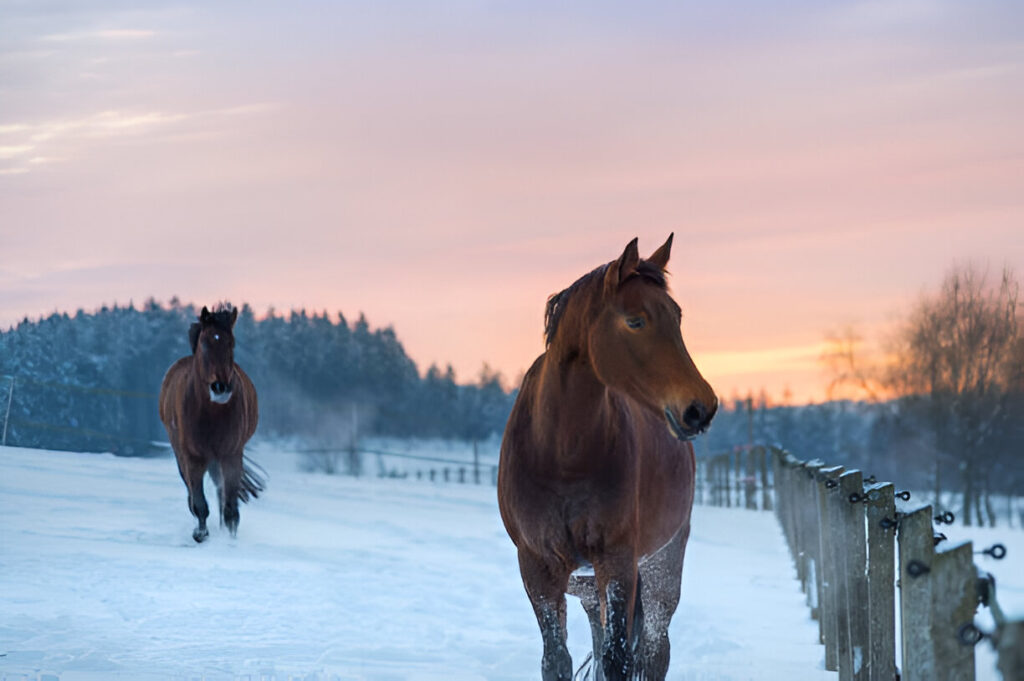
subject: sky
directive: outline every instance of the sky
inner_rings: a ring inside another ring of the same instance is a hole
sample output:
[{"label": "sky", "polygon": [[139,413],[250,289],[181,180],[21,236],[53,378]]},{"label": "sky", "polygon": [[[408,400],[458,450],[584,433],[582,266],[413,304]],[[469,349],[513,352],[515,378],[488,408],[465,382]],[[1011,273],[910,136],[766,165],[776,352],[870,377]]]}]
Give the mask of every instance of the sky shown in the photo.
[{"label": "sky", "polygon": [[646,256],[674,232],[670,285],[684,311],[683,336],[705,377],[725,397],[764,390],[774,401],[822,400],[828,379],[819,359],[826,334],[853,324],[868,339],[880,338],[957,261],[1024,270],[1024,6],[1018,2],[872,1],[867,2],[599,3],[483,2],[241,3],[3,0],[0,14],[0,327],[52,312],[144,301],[249,302],[259,314],[296,308],[366,315],[372,326],[392,325],[419,368],[451,362],[461,380],[474,380],[485,361],[513,383],[541,351],[544,300],[593,268],[616,257],[634,236]]}]

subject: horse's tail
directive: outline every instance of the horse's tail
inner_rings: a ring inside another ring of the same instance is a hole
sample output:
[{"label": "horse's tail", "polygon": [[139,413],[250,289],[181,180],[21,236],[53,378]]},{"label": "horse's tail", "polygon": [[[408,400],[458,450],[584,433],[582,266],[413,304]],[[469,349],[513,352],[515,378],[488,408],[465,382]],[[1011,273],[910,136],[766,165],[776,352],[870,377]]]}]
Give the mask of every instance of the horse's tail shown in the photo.
[{"label": "horse's tail", "polygon": [[267,474],[263,468],[247,457],[243,456],[243,460],[242,473],[239,487],[238,498],[244,502],[248,502],[252,498],[258,498],[259,494],[265,489]]}]

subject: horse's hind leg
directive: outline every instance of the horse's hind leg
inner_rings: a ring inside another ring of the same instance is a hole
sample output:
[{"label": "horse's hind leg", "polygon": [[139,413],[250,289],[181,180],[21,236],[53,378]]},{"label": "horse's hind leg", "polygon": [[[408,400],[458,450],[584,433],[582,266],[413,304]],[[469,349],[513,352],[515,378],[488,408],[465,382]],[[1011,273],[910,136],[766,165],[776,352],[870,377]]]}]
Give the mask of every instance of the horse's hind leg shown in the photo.
[{"label": "horse's hind leg", "polygon": [[203,479],[206,469],[206,462],[201,459],[187,456],[178,456],[179,471],[188,491],[188,502],[191,513],[196,517],[198,524],[192,535],[195,541],[200,543],[208,537],[208,530],[206,524],[209,511],[203,488]]},{"label": "horse's hind leg", "polygon": [[221,497],[221,516],[222,522],[228,529],[232,537],[236,536],[240,519],[239,506],[239,493],[243,471],[243,459],[240,451],[237,456],[226,457],[220,461],[220,472],[222,479],[221,486],[222,490]]},{"label": "horse's hind leg", "polygon": [[562,566],[550,563],[520,548],[519,561],[523,582],[532,605],[542,634],[543,652],[541,667],[543,681],[572,681],[572,661],[566,645],[566,601],[565,596],[569,574]]},{"label": "horse's hind leg", "polygon": [[642,578],[640,588],[644,620],[639,658],[642,679],[656,681],[662,681],[667,673],[670,656],[670,646],[668,628],[680,598],[681,574],[686,545],[689,534],[689,525],[679,530],[674,538],[667,545],[644,561],[639,569]]}]

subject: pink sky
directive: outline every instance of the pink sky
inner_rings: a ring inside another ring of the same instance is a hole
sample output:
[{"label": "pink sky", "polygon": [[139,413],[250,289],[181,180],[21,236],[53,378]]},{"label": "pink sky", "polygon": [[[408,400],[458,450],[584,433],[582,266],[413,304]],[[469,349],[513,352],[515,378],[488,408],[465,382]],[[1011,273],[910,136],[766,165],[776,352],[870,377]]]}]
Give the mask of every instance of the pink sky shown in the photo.
[{"label": "pink sky", "polygon": [[684,310],[684,337],[707,377],[723,396],[763,389],[777,399],[788,386],[796,400],[821,399],[826,381],[817,359],[826,332],[853,323],[874,340],[958,259],[1024,269],[1024,11],[1015,3],[894,2],[737,4],[723,10],[641,2],[628,10],[589,4],[552,10],[542,3],[434,6],[394,3],[359,9],[321,2],[280,6],[147,3],[143,10],[113,2],[4,5],[0,13],[0,279],[0,326],[50,312],[131,300],[248,301],[259,311],[297,307],[366,315],[373,326],[392,324],[419,368],[451,362],[462,380],[472,379],[486,361],[512,380],[541,352],[544,299],[590,269],[615,257],[634,235],[646,255],[675,231],[671,285]]}]

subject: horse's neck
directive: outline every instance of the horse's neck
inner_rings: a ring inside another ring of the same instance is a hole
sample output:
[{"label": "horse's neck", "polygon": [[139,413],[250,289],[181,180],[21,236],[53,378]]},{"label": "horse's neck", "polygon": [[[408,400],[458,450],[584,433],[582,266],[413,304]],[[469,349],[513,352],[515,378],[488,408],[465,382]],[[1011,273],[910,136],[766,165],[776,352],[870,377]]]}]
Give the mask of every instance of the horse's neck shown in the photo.
[{"label": "horse's neck", "polygon": [[594,448],[601,449],[600,443],[606,442],[615,420],[615,409],[614,398],[596,375],[588,362],[580,357],[566,365],[551,358],[545,364],[539,384],[536,406],[539,412],[534,419],[534,423],[542,423],[548,439],[554,434],[554,441],[546,443],[554,447],[548,452],[572,466],[581,457],[592,457]]},{"label": "horse's neck", "polygon": [[199,370],[200,358],[198,354],[194,354],[192,359],[193,363],[188,374],[188,390],[192,393],[198,404],[205,406],[210,404],[210,388],[204,382],[199,379],[201,375]]}]

